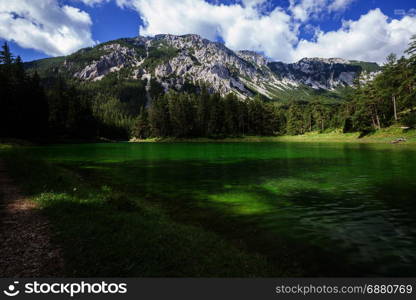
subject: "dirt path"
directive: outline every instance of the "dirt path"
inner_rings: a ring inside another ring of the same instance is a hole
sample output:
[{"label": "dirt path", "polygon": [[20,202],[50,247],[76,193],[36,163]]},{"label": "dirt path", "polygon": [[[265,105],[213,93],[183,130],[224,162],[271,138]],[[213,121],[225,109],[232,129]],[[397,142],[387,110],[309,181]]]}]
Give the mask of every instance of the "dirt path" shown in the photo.
[{"label": "dirt path", "polygon": [[7,175],[4,164],[0,159],[0,277],[52,277],[63,276],[63,261],[60,249],[52,244],[50,238],[50,227],[47,219],[40,213],[35,204],[23,196],[16,186]]}]

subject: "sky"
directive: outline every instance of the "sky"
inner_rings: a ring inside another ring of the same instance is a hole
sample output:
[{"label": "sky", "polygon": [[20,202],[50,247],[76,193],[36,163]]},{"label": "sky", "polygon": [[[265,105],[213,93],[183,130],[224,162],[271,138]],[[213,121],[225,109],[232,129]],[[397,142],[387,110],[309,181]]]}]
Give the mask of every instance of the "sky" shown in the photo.
[{"label": "sky", "polygon": [[401,56],[407,47],[410,37],[416,33],[416,1],[411,0],[225,0],[0,0],[0,40],[9,42],[13,53],[22,57],[24,61],[70,54],[82,48],[123,37],[150,36],[163,33],[178,34],[194,33],[211,40],[223,42],[226,46],[234,50],[251,50],[256,51],[275,61],[294,62],[304,57],[339,57],[352,60],[372,61],[383,63],[388,54],[393,53]]}]

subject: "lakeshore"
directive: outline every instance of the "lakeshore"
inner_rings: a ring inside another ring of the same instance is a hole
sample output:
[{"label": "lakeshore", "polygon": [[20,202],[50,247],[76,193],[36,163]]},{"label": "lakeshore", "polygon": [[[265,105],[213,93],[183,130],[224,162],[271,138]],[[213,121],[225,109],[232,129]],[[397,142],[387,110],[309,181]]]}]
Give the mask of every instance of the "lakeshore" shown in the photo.
[{"label": "lakeshore", "polygon": [[338,143],[367,143],[390,144],[399,139],[405,139],[405,142],[397,143],[401,145],[416,145],[416,129],[405,129],[398,127],[390,127],[363,135],[360,133],[344,133],[340,130],[324,132],[325,133],[315,132],[311,132],[301,135],[267,136],[249,136],[237,137],[215,138],[156,138],[140,139],[134,138],[129,141],[131,142],[145,143],[148,142],[207,142],[219,143],[236,142],[287,142]]}]

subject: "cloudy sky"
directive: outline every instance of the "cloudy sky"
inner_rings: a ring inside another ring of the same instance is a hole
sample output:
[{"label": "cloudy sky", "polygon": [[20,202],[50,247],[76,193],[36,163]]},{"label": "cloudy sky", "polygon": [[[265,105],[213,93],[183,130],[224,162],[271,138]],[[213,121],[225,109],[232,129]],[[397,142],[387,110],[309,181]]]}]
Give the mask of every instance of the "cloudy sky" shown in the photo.
[{"label": "cloudy sky", "polygon": [[209,39],[222,42],[231,49],[238,50],[245,49],[257,51],[276,61],[294,62],[304,57],[339,57],[358,60],[383,62],[388,54],[393,52],[401,56],[411,36],[416,33],[416,1],[411,0],[225,0],[0,0],[0,39],[9,41],[14,53],[19,54],[27,61],[45,57],[67,55],[81,48],[118,38],[140,35],[151,36],[161,33],[182,34],[195,33]]}]

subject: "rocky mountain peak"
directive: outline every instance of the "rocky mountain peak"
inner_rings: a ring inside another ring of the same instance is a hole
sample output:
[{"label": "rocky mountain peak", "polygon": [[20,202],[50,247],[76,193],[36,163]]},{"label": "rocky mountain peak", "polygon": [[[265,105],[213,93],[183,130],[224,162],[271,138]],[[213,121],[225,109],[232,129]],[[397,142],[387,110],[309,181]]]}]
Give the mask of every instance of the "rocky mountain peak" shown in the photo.
[{"label": "rocky mountain peak", "polygon": [[243,59],[253,63],[258,66],[266,66],[268,62],[268,59],[263,55],[257,52],[249,50],[241,50],[243,51],[238,51],[237,54],[239,56]]},{"label": "rocky mountain peak", "polygon": [[244,50],[235,52],[220,43],[210,41],[196,34],[179,35],[165,34],[160,34],[153,37],[139,37],[122,39],[105,43],[92,48],[87,48],[65,58],[64,63],[58,67],[60,71],[82,80],[96,81],[113,72],[118,72],[124,69],[131,79],[146,80],[154,79],[166,89],[173,88],[180,90],[184,85],[200,86],[205,85],[212,91],[225,95],[232,92],[243,99],[252,96],[257,93],[272,99],[278,99],[281,92],[295,89],[304,86],[316,89],[333,90],[339,87],[352,85],[354,79],[363,69],[363,62],[352,62],[339,58],[304,58],[295,63],[288,64],[280,62],[271,62],[263,55],[253,51]]}]

